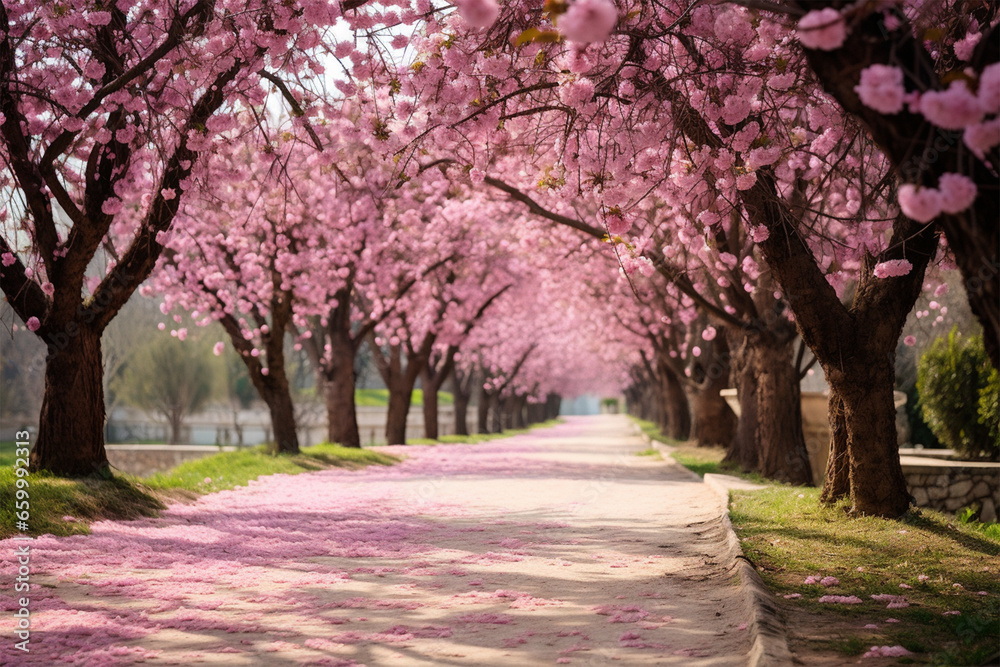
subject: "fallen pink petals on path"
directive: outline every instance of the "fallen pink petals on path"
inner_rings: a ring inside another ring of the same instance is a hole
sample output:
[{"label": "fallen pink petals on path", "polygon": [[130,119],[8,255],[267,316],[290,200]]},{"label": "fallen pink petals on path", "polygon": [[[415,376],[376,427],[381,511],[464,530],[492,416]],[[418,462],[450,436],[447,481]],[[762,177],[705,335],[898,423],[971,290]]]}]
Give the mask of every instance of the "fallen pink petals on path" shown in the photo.
[{"label": "fallen pink petals on path", "polygon": [[[553,428],[477,446],[385,448],[407,458],[396,466],[266,477],[239,488],[202,497],[191,505],[173,505],[158,519],[92,524],[92,534],[61,538],[46,536],[31,541],[31,652],[22,654],[9,641],[0,647],[0,664],[109,666],[137,664],[288,665],[500,665],[602,664],[743,665],[749,648],[746,611],[726,569],[718,498],[674,465],[633,455],[645,447],[622,416],[572,418]],[[7,590],[0,593],[0,628],[10,638],[17,601]],[[16,559],[0,562],[0,571],[9,582],[16,576]],[[10,554],[13,540],[1,545]]]}]

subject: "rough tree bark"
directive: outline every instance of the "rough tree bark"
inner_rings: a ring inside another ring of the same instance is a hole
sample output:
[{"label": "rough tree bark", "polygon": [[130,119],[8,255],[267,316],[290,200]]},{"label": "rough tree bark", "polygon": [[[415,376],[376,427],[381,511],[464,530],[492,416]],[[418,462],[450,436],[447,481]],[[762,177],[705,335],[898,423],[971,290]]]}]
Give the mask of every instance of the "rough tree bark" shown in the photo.
[{"label": "rough tree bark", "polygon": [[830,393],[828,415],[831,431],[831,440],[823,488],[821,494],[821,501],[825,504],[831,504],[842,498],[850,497],[850,460],[844,403],[836,389],[831,388]]},{"label": "rough tree bark", "polygon": [[46,469],[64,476],[106,475],[110,471],[103,440],[105,417],[103,386],[103,369],[101,351],[101,334],[88,327],[76,325],[76,335],[57,339],[62,345],[50,342],[45,372],[45,386],[37,442],[30,455],[30,464],[33,470]]},{"label": "rough tree bark", "polygon": [[[251,381],[261,398],[268,407],[272,422],[275,451],[283,453],[296,453],[300,452],[294,409],[285,362],[284,348],[285,336],[291,321],[291,293],[280,288],[281,275],[272,267],[272,282],[274,287],[270,301],[271,321],[266,333],[261,334],[265,357],[253,356],[254,344],[243,336],[243,328],[233,314],[227,312],[219,321],[247,369]],[[255,311],[254,316],[258,326],[263,327],[267,322],[261,313]],[[203,285],[203,290],[209,294],[216,294]],[[264,372],[264,357],[267,363],[267,373]]]},{"label": "rough tree bark", "polygon": [[355,372],[355,348],[351,340],[343,340],[343,336],[331,336],[331,350],[328,363],[318,371],[323,377],[322,387],[327,415],[328,441],[347,447],[357,448],[361,446],[355,398],[356,377]]},{"label": "rough tree bark", "polygon": [[794,363],[793,346],[794,329],[788,323],[775,322],[758,330],[728,330],[733,373],[740,404],[740,412],[736,433],[726,457],[745,470],[757,471],[764,476],[795,484],[812,484],[812,475],[802,430],[801,405],[798,373]]},{"label": "rough tree bark", "polygon": [[406,423],[412,400],[412,394],[417,378],[426,364],[436,339],[435,333],[427,334],[417,350],[410,345],[406,345],[405,364],[403,345],[389,346],[386,352],[376,344],[374,329],[368,333],[369,345],[377,366],[389,392],[389,398],[386,429],[387,444],[406,444]]},{"label": "rough tree bark", "polygon": [[409,389],[404,381],[397,379],[389,388],[389,398],[386,428],[386,438],[387,444],[406,444],[406,424],[412,399],[412,384]]},{"label": "rough tree bark", "polygon": [[660,381],[660,395],[666,422],[663,432],[670,438],[681,441],[689,440],[691,429],[691,416],[690,407],[683,383],[669,362],[665,348],[659,348],[656,355],[657,371]]},{"label": "rough tree bark", "polygon": [[716,446],[729,447],[735,435],[737,418],[735,414],[720,392],[730,385],[730,354],[728,345],[724,337],[720,335],[707,345],[702,357],[703,361],[696,364],[694,375],[698,383],[692,403],[693,419],[693,437],[696,438],[699,446]]}]

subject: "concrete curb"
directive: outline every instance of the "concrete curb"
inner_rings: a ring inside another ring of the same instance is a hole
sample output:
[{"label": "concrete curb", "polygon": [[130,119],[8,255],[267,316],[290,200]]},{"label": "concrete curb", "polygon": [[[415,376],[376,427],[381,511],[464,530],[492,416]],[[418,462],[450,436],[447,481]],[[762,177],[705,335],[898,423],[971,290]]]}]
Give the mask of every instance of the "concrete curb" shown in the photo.
[{"label": "concrete curb", "polygon": [[[743,553],[729,516],[729,490],[734,489],[758,489],[763,487],[749,483],[741,479],[724,475],[706,474],[703,480],[697,474],[678,464],[688,475],[703,482],[719,496],[723,507],[722,523],[725,533],[727,555],[738,577],[748,618],[748,632],[752,643],[748,658],[748,667],[783,667],[793,665],[793,659],[788,646],[784,625],[775,599],[762,580],[759,574]],[[673,448],[654,440],[637,428],[638,435],[651,447],[664,454],[669,454]]]},{"label": "concrete curb", "polygon": [[752,642],[747,665],[751,667],[780,667],[794,664],[788,645],[785,629],[776,600],[764,583],[759,574],[743,553],[729,516],[729,490],[734,489],[758,489],[763,487],[751,484],[738,478],[715,474],[706,474],[703,482],[719,495],[725,509],[722,518],[729,552],[739,579],[749,619],[748,631]]}]

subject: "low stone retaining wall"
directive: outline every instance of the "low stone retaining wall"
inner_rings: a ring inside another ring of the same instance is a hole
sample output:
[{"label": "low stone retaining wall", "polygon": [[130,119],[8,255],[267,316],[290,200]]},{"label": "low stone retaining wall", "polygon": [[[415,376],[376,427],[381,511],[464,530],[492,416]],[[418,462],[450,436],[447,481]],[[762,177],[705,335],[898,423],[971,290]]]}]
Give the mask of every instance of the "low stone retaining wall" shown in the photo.
[{"label": "low stone retaining wall", "polygon": [[980,508],[979,518],[983,521],[996,521],[998,508],[1000,508],[1000,463],[954,461],[931,458],[927,456],[902,455],[899,460],[911,494],[917,506],[953,513],[965,507],[974,506]]},{"label": "low stone retaining wall", "polygon": [[234,447],[224,447],[192,445],[107,445],[106,450],[109,461],[114,470],[143,477],[170,469],[187,461],[194,460],[225,451],[234,451]]}]

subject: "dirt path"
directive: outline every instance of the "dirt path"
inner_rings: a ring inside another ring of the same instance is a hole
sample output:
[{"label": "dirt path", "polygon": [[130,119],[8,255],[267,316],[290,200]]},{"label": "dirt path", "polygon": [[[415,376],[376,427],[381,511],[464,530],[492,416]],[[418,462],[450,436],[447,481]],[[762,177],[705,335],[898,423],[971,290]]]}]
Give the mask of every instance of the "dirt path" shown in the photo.
[{"label": "dirt path", "polygon": [[[16,664],[215,664],[238,665],[598,665],[611,664],[742,665],[749,647],[740,597],[722,559],[719,498],[673,463],[634,456],[644,445],[623,416],[572,418],[554,428],[478,446],[386,448],[409,457],[397,467],[268,477],[246,487],[207,496],[194,505],[172,507],[159,520],[95,524],[92,536],[38,539],[33,544],[32,652],[26,657],[6,643],[0,650],[0,662]],[[13,600],[0,596],[3,606],[13,610]]]}]

